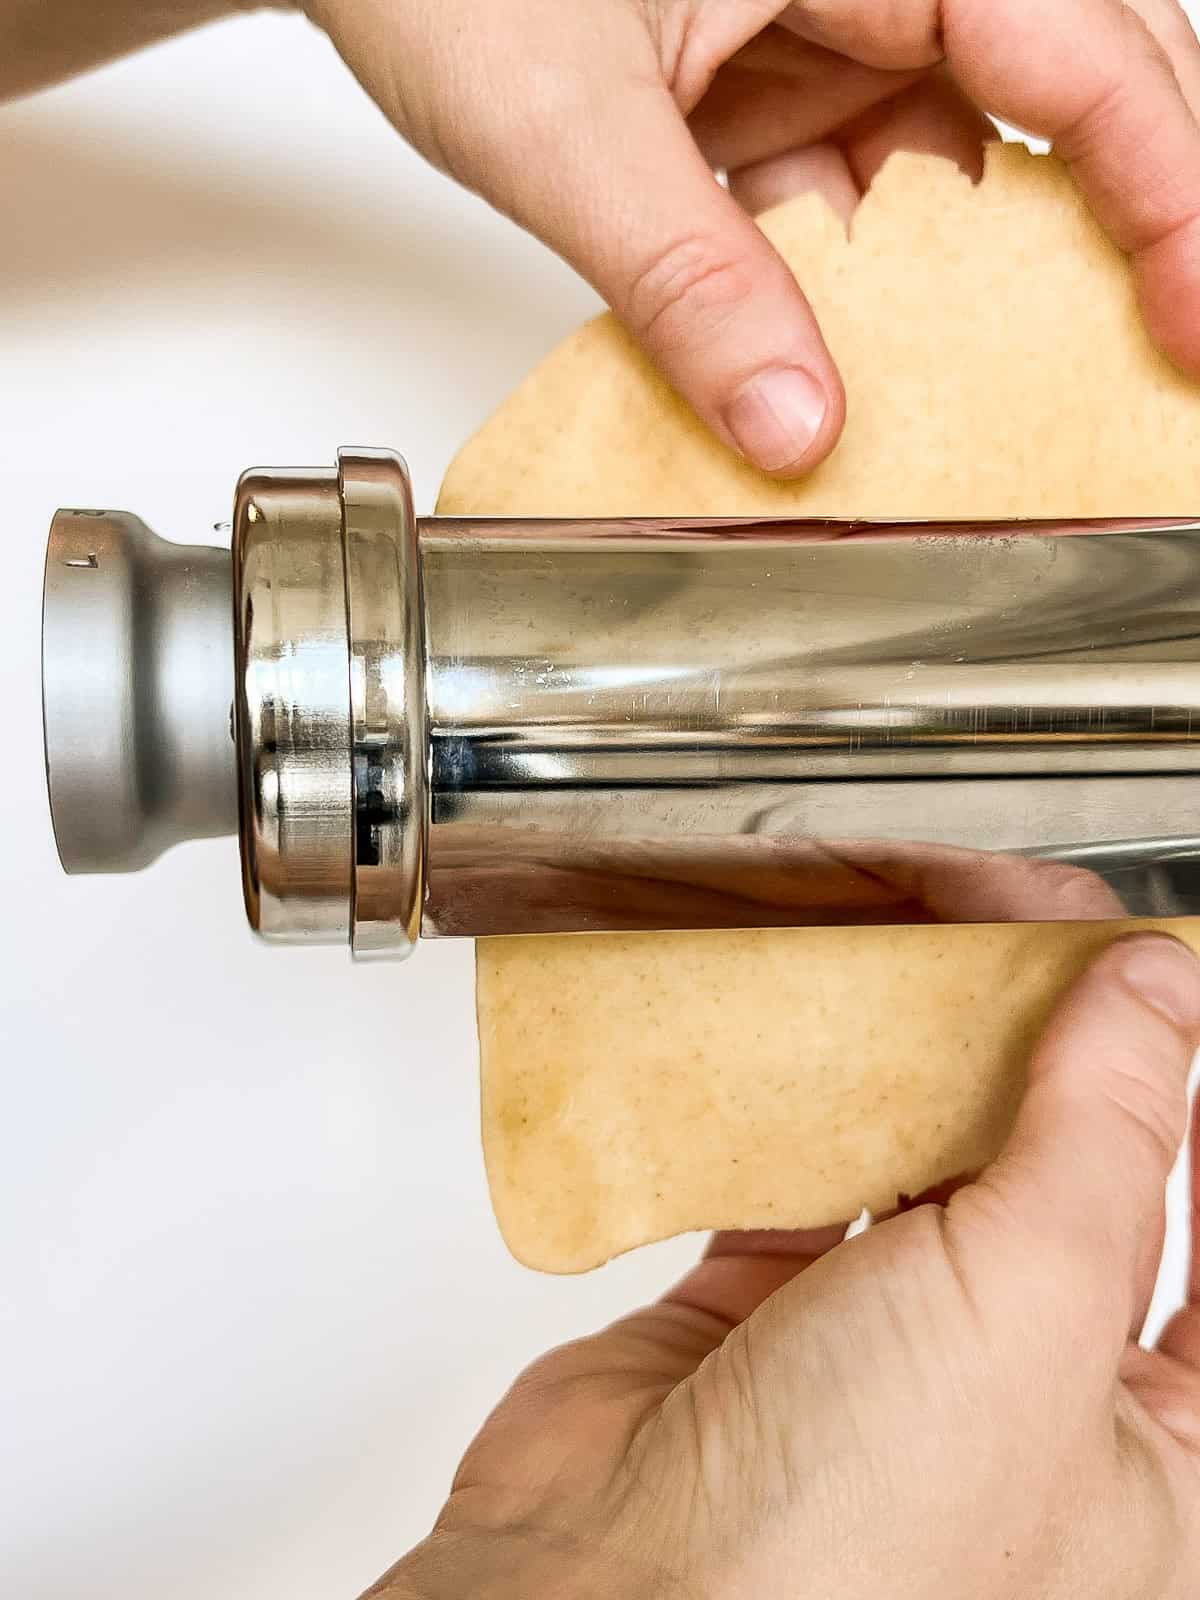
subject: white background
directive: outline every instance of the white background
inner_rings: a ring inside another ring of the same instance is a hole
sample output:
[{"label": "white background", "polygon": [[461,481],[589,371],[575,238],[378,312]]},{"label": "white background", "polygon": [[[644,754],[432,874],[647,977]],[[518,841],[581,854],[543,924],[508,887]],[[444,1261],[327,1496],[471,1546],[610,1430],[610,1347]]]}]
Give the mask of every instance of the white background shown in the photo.
[{"label": "white background", "polygon": [[585,1279],[541,1279],[508,1259],[491,1218],[480,1160],[470,945],[426,945],[406,968],[352,968],[344,951],[269,952],[244,928],[235,848],[229,841],[182,847],[144,875],[67,881],[54,856],[41,775],[38,617],[44,532],[57,504],[127,506],[179,541],[214,539],[240,469],[252,464],[330,463],[339,444],[390,444],[407,454],[426,510],[452,452],[545,350],[594,308],[593,296],[545,251],[427,169],[393,135],[320,38],[299,20],[265,16],[210,29],[0,113],[0,503],[3,507],[0,680],[4,687],[0,887],[0,1592],[32,1600],[348,1600],[428,1529],[468,1436],[521,1364],[544,1346],[594,1326],[656,1291],[695,1255],[694,1240],[649,1249]]}]

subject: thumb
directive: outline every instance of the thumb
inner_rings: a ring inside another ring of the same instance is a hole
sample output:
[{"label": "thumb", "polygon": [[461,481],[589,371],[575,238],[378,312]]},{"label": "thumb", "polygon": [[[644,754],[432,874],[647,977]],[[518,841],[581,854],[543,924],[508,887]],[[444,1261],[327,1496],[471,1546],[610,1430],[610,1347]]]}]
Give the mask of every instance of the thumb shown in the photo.
[{"label": "thumb", "polygon": [[708,167],[674,98],[642,7],[562,5],[559,0],[523,0],[517,29],[480,26],[481,7],[469,0],[426,0],[412,7],[386,0],[305,0],[305,10],[327,28],[358,76],[401,131],[429,157],[557,251],[603,295],[672,384],[723,440],[765,471],[789,476],[812,468],[829,453],[842,430],[845,406],[842,386],[811,309],[785,263]]},{"label": "thumb", "polygon": [[766,472],[789,477],[815,466],[830,452],[843,427],[845,412],[844,390],[811,308],[789,269],[750,217],[713,177],[665,84],[636,84],[612,89],[585,142],[555,156],[554,182],[537,181],[519,220],[553,246],[592,282],[681,395],[724,441]]},{"label": "thumb", "polygon": [[1077,980],[1058,1006],[1032,1057],[1028,1090],[1006,1151],[975,1185],[955,1198],[962,1211],[996,1217],[1032,1271],[1042,1262],[1062,1296],[1097,1337],[1108,1327],[1118,1352],[1144,1317],[1161,1251],[1166,1181],[1186,1132],[1187,1078],[1200,1027],[1200,963],[1187,947],[1171,938],[1150,934],[1117,940]]}]

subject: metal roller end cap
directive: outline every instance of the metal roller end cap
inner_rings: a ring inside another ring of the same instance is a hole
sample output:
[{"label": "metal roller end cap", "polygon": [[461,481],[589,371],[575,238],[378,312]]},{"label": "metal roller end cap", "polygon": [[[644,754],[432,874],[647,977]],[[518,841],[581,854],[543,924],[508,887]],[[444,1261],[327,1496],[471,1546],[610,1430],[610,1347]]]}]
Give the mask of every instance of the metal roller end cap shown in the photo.
[{"label": "metal roller end cap", "polygon": [[230,558],[228,550],[171,544],[159,538],[136,517],[125,512],[60,510],[53,519],[47,551],[43,599],[42,676],[45,755],[51,813],[59,857],[67,873],[111,873],[141,869],[179,840],[237,832],[235,753],[230,728],[233,670]]}]

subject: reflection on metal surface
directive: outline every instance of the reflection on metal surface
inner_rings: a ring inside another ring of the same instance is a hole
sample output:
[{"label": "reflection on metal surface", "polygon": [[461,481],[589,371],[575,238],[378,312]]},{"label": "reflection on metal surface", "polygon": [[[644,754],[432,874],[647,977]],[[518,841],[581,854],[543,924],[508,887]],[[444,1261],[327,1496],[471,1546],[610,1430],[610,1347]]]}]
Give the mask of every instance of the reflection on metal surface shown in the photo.
[{"label": "reflection on metal surface", "polygon": [[[233,525],[234,634],[219,599],[231,581],[222,553],[206,553],[191,612],[179,610],[178,562],[130,557],[115,588],[82,513],[56,525],[47,585],[46,726],[56,825],[68,869],[113,870],[140,864],[171,838],[230,826],[233,763],[214,735],[233,682],[246,902],[253,925],[273,939],[349,939],[358,954],[405,953],[418,935],[646,928],[1076,918],[1200,911],[1200,523],[1189,521],[940,525],[775,521],[593,522],[414,520],[404,464],[384,452],[344,451],[338,468],[248,474],[239,487]],[[133,706],[139,762],[87,752],[87,640],[110,632],[126,641],[108,699]],[[167,812],[141,780],[167,781],[157,751],[181,750]],[[199,693],[194,666],[203,657],[232,663]]]},{"label": "reflection on metal surface", "polygon": [[[1072,917],[1200,910],[1200,887],[1188,870],[1200,792],[1200,532],[1191,524],[940,529],[874,527],[831,541],[829,524],[577,525],[436,522],[423,525],[433,786],[426,933],[568,931],[576,929]],[[1051,880],[1021,856],[1074,857],[1085,840],[1088,860]],[[1016,857],[1005,876],[981,867],[946,848]],[[1121,894],[1082,891],[1110,873]],[[1128,840],[1155,839],[1133,857]]]},{"label": "reflection on metal surface", "polygon": [[346,579],[347,623],[351,654],[351,755],[354,792],[354,882],[351,944],[356,957],[410,954],[420,934],[428,818],[424,622],[416,522],[407,475],[387,452],[342,451],[338,462]]}]

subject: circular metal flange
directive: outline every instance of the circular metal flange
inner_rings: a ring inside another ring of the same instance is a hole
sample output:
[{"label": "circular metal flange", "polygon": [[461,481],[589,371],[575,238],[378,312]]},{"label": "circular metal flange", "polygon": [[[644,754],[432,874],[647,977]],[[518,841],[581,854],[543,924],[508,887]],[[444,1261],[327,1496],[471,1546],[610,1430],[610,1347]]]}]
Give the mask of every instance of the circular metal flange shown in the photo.
[{"label": "circular metal flange", "polygon": [[424,674],[424,628],[417,532],[407,471],[398,456],[382,451],[344,450],[337,468],[246,473],[237,489],[233,529],[235,693],[243,880],[248,919],[261,936],[280,942],[349,940],[356,956],[404,956],[413,949],[420,932],[428,819],[428,745]]},{"label": "circular metal flange", "polygon": [[243,885],[250,925],[267,939],[288,942],[334,942],[349,935],[352,880],[353,795],[349,748],[349,653],[338,483],[332,468],[306,471],[259,470],[243,475],[235,497],[233,530],[235,690]]},{"label": "circular metal flange", "polygon": [[354,818],[351,942],[356,957],[407,956],[420,936],[428,820],[428,739],[425,682],[424,616],[417,525],[407,469],[397,454],[374,450],[339,450],[338,485],[341,500],[349,645],[350,735]]}]

